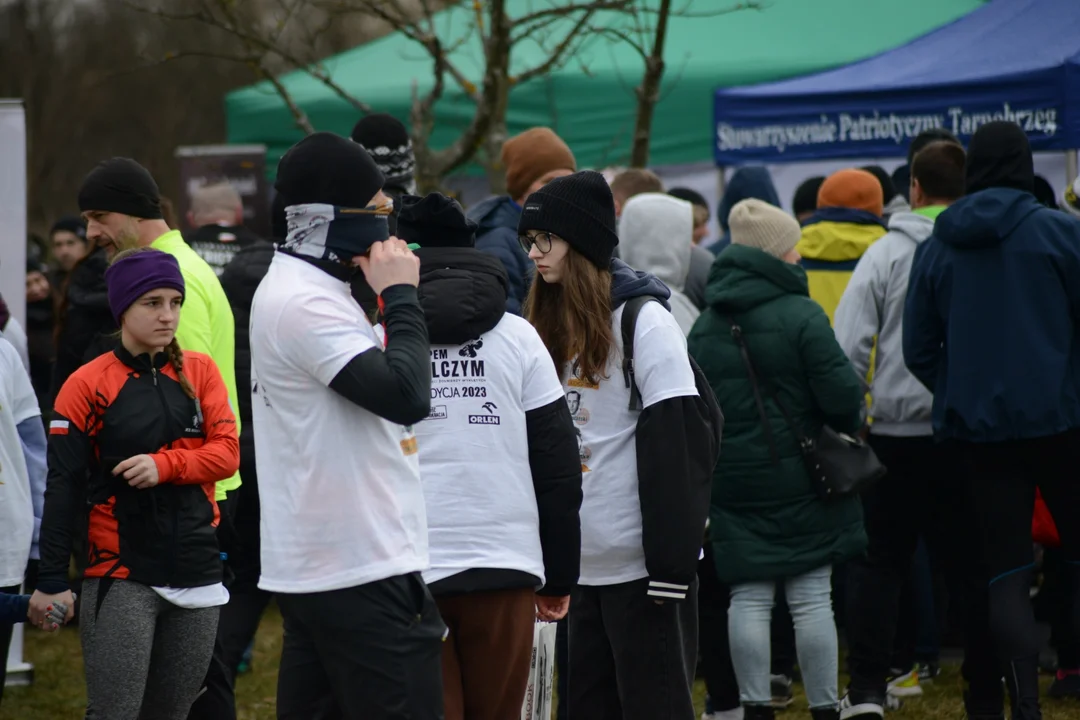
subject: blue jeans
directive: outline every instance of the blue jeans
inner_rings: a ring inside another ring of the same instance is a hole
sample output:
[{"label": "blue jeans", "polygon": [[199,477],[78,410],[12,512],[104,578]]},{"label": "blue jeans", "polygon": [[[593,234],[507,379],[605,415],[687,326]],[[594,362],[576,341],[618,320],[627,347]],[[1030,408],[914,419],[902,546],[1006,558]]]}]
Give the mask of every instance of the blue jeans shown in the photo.
[{"label": "blue jeans", "polygon": [[[809,704],[812,709],[837,707],[838,701],[838,643],[831,599],[831,566],[825,566],[800,576],[784,579],[785,594],[794,624],[797,655]],[[739,685],[742,702],[747,705],[767,705],[771,702],[770,673],[770,621],[775,598],[776,582],[768,581],[733,585],[728,616],[731,655]]]}]

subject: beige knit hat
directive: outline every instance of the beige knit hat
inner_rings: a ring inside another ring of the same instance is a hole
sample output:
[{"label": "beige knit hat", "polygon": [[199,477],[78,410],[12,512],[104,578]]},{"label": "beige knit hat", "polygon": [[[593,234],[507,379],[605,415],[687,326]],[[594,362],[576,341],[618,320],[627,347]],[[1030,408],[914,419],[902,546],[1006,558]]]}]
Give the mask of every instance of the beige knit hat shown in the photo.
[{"label": "beige knit hat", "polygon": [[797,221],[781,209],[761,200],[751,198],[740,201],[731,209],[728,221],[732,244],[757,248],[777,258],[781,258],[795,248],[801,237],[801,230]]}]

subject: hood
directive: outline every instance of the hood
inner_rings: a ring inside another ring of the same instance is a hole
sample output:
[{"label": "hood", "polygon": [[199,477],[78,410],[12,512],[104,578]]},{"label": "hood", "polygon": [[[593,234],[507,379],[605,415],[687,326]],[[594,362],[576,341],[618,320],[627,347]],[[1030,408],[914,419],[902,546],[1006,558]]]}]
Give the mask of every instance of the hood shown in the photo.
[{"label": "hood", "polygon": [[431,344],[447,344],[458,345],[473,340],[495,327],[502,318],[506,307],[508,279],[502,263],[496,258],[473,248],[419,248],[415,254],[421,259],[418,295],[425,317]]},{"label": "hood", "polygon": [[803,226],[801,239],[796,248],[801,256],[808,259],[830,262],[841,262],[858,260],[870,245],[886,233],[886,229],[881,218],[865,211],[843,208],[826,208],[816,212]]},{"label": "hood", "polygon": [[1031,194],[1020,190],[1005,188],[993,188],[977,192],[960,199],[938,216],[935,235],[943,242],[952,246],[973,248],[994,246],[1002,243],[1025,218],[1044,207]]},{"label": "hood", "polygon": [[69,305],[97,309],[109,309],[107,289],[105,281],[105,272],[108,266],[108,260],[104,249],[100,248],[95,250],[81,260],[72,270],[67,285],[67,298]]},{"label": "hood", "polygon": [[934,220],[923,215],[912,212],[899,212],[892,215],[889,220],[888,227],[890,232],[906,237],[917,244],[926,240],[933,232],[935,224]]},{"label": "hood", "polygon": [[728,229],[727,218],[735,204],[745,199],[752,198],[761,200],[777,207],[782,206],[779,197],[768,170],[760,165],[741,168],[734,173],[727,185],[720,203],[717,209],[717,220],[725,235]]},{"label": "hood", "polygon": [[471,207],[466,216],[478,224],[477,235],[481,235],[495,228],[511,228],[516,234],[521,214],[521,209],[508,195],[490,197]]},{"label": "hood", "polygon": [[610,266],[610,271],[612,278],[612,306],[613,310],[631,298],[643,296],[651,296],[657,298],[670,311],[670,306],[667,301],[671,297],[671,293],[667,286],[656,277],[651,274],[633,269],[620,259],[613,259]]},{"label": "hood", "polygon": [[907,198],[898,192],[889,202],[884,205],[883,214],[887,216],[903,212],[910,212],[911,208]]},{"label": "hood", "polygon": [[693,230],[693,208],[688,202],[660,193],[647,193],[630,198],[623,210],[618,226],[620,256],[628,265],[651,273],[673,290],[682,292],[689,270]]},{"label": "hood", "polygon": [[809,296],[807,276],[803,269],[774,257],[756,248],[732,244],[717,259],[711,269],[706,294],[706,304],[720,312],[739,312],[748,310],[785,295],[798,295]]}]

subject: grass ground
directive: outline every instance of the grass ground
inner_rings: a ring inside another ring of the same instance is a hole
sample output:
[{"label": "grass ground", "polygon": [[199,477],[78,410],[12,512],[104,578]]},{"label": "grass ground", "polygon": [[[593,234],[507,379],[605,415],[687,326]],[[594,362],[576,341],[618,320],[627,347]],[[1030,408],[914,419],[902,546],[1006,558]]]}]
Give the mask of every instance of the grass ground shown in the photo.
[{"label": "grass ground", "polygon": [[[82,720],[85,700],[82,666],[77,630],[73,628],[49,635],[36,630],[28,632],[24,654],[35,667],[35,682],[32,687],[7,688],[0,710],[0,720]],[[257,637],[253,671],[240,677],[237,688],[238,720],[274,720],[277,670],[281,649],[281,616],[272,605],[263,621]],[[960,679],[957,667],[947,667],[941,677],[926,687],[924,697],[907,702],[902,710],[888,714],[889,719],[962,720],[963,716]],[[1044,719],[1049,720],[1080,720],[1080,702],[1048,701],[1044,702]],[[809,718],[804,698],[797,688],[795,705],[779,716],[785,720]],[[704,688],[698,683],[696,699],[700,711],[704,701]]]}]

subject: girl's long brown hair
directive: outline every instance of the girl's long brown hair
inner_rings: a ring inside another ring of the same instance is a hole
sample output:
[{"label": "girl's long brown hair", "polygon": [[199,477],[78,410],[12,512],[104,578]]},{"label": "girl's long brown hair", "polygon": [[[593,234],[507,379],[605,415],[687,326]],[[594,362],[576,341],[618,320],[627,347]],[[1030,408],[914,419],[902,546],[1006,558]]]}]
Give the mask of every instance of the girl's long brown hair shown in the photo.
[{"label": "girl's long brown hair", "polygon": [[606,376],[605,371],[615,340],[611,324],[611,276],[609,271],[600,269],[571,247],[565,257],[562,278],[559,284],[547,283],[537,274],[526,299],[524,308],[525,316],[536,329],[548,350],[563,381],[568,363],[575,359],[574,369],[580,377],[593,385]]},{"label": "girl's long brown hair", "polygon": [[[184,356],[175,335],[165,350],[169,361],[177,375],[181,387],[189,398],[195,399],[196,395],[191,383],[183,372]],[[124,258],[143,252],[163,252],[149,247],[141,247],[124,250],[119,252],[112,258],[110,265]]]}]

